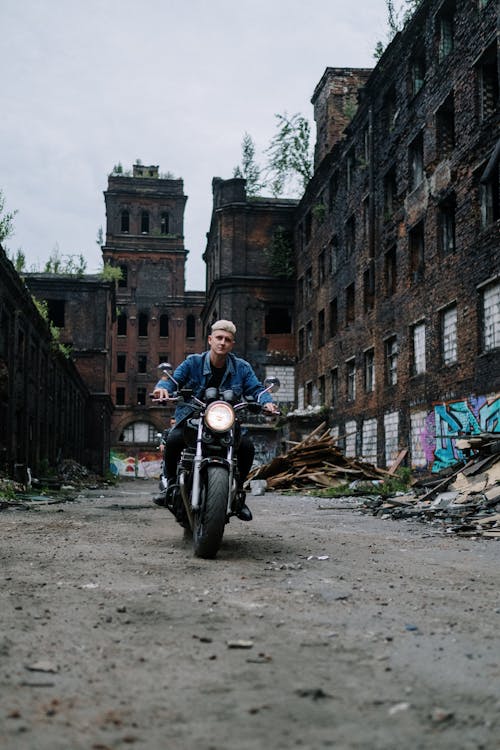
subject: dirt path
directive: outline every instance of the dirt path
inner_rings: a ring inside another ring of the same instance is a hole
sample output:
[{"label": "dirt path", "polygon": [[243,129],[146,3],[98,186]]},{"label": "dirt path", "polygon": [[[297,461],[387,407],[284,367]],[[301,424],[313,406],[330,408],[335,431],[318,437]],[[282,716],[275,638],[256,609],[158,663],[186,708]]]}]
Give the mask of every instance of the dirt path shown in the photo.
[{"label": "dirt path", "polygon": [[374,750],[436,748],[487,750],[500,747],[500,628],[499,543],[446,536],[427,526],[378,519],[346,509],[320,509],[339,503],[268,494],[248,499],[256,520],[249,524],[231,521],[217,561],[196,560],[171,515],[150,503],[155,483],[137,480],[106,491],[89,491],[76,502],[0,513],[2,587],[0,593],[0,747],[9,750],[101,750],[133,747],[151,750],[277,750],[297,747]]}]

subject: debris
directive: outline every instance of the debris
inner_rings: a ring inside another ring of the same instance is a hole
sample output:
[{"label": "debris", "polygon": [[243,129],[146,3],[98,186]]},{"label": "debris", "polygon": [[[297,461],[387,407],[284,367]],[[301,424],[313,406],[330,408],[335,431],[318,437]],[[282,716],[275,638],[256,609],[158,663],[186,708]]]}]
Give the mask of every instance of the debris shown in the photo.
[{"label": "debris", "polygon": [[395,704],[389,708],[388,713],[389,716],[393,716],[400,712],[408,710],[410,708],[411,704],[407,702],[401,702],[396,704]]},{"label": "debris", "polygon": [[467,460],[451,470],[447,469],[431,479],[417,481],[413,485],[413,493],[395,498],[370,497],[364,499],[361,505],[362,512],[368,512],[381,517],[390,517],[394,519],[412,519],[441,526],[448,533],[454,533],[462,536],[500,539],[500,434],[484,433],[460,442],[461,450],[468,450]]},{"label": "debris", "polygon": [[51,662],[47,660],[42,660],[26,666],[26,670],[32,671],[48,673],[56,673],[59,671],[59,667]]},{"label": "debris", "polygon": [[257,468],[250,475],[250,484],[257,479],[266,479],[268,489],[274,491],[283,489],[298,490],[315,485],[323,488],[343,484],[348,480],[362,479],[367,480],[386,478],[390,473],[367,463],[347,458],[337,446],[324,421],[301,442],[296,444],[286,453],[276,457],[268,463]]},{"label": "debris", "polygon": [[227,644],[228,648],[233,649],[249,649],[253,647],[254,643],[250,640],[235,640],[233,641],[228,641]]}]

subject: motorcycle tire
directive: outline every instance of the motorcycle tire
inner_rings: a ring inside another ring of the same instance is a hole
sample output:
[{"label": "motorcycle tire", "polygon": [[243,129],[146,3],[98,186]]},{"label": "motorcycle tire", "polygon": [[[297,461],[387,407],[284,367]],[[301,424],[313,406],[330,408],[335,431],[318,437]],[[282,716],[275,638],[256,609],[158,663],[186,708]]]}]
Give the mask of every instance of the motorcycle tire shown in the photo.
[{"label": "motorcycle tire", "polygon": [[200,508],[193,516],[193,544],[195,556],[207,559],[215,558],[220,547],[225,527],[228,496],[229,489],[228,484],[229,479],[227,470],[220,466],[208,466],[207,470],[202,479]]}]

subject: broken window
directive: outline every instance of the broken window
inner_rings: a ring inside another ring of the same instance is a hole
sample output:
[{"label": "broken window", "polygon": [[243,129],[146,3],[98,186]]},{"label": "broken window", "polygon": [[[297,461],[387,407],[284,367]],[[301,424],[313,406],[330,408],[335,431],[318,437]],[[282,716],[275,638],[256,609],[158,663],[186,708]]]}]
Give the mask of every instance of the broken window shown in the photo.
[{"label": "broken window", "polygon": [[138,315],[138,336],[143,337],[147,337],[148,331],[149,317],[147,313],[143,312]]},{"label": "broken window", "polygon": [[137,371],[140,373],[146,373],[147,371],[147,355],[145,354],[138,354],[137,357]]},{"label": "broken window", "polygon": [[354,322],[355,318],[355,286],[354,282],[348,286],[345,291],[345,318],[346,326]]},{"label": "broken window", "polygon": [[497,66],[497,45],[493,42],[481,57],[478,67],[479,109],[480,119],[484,120],[497,113],[499,98],[499,77]]},{"label": "broken window", "polygon": [[385,254],[385,262],[384,266],[385,276],[385,288],[386,296],[392,296],[396,291],[397,281],[396,246],[392,246]]},{"label": "broken window", "polygon": [[265,334],[287,334],[292,332],[292,321],[289,309],[288,308],[282,307],[270,307],[265,317]]},{"label": "broken window", "polygon": [[410,275],[411,283],[418,283],[423,280],[425,262],[424,247],[424,229],[423,222],[421,222],[408,233],[409,241],[410,269]]},{"label": "broken window", "polygon": [[409,167],[410,171],[409,178],[409,182],[410,190],[414,190],[422,183],[424,176],[423,142],[423,134],[421,132],[410,145],[409,150]]},{"label": "broken window", "polygon": [[386,93],[384,97],[383,104],[382,119],[384,130],[390,133],[394,129],[397,116],[398,113],[396,107],[396,90],[393,84]]},{"label": "broken window", "polygon": [[375,269],[374,262],[371,260],[363,275],[363,288],[364,308],[365,312],[373,308],[375,297]]},{"label": "broken window", "polygon": [[144,387],[139,387],[137,390],[137,405],[142,405],[143,407],[146,403],[146,388]]},{"label": "broken window", "polygon": [[397,187],[396,178],[396,170],[393,166],[386,174],[384,178],[384,219],[387,220],[391,218],[396,208]]},{"label": "broken window", "polygon": [[164,313],[160,315],[159,322],[159,335],[161,338],[165,338],[169,336],[169,318],[168,314]]},{"label": "broken window", "polygon": [[50,321],[55,327],[60,328],[64,328],[65,324],[65,300],[57,299],[46,299],[48,317]]},{"label": "broken window", "polygon": [[356,397],[356,372],[355,359],[353,358],[346,362],[346,379],[347,401],[354,401]]},{"label": "broken window", "polygon": [[338,238],[335,234],[332,238],[330,245],[330,273],[333,275],[338,271],[340,263],[340,254]]},{"label": "broken window", "polygon": [[393,385],[397,384],[398,352],[397,336],[392,336],[385,341],[386,380],[388,385]]},{"label": "broken window", "polygon": [[338,189],[338,173],[334,172],[330,177],[329,182],[329,190],[328,194],[329,198],[329,206],[330,212],[333,208],[334,202],[337,195]]},{"label": "broken window", "polygon": [[498,144],[481,179],[480,189],[481,224],[484,229],[494,223],[500,218],[500,203],[499,199],[500,171],[500,157],[499,148]]},{"label": "broken window", "polygon": [[369,393],[374,391],[375,383],[375,363],[374,348],[367,350],[364,354],[364,388],[365,392]]},{"label": "broken window", "polygon": [[455,252],[455,223],[456,201],[455,196],[451,195],[445,200],[440,203],[438,207],[438,245],[443,255]]},{"label": "broken window", "polygon": [[141,233],[144,234],[148,234],[149,232],[149,212],[145,210],[144,209],[141,213]]},{"label": "broken window", "polygon": [[353,214],[347,221],[345,225],[345,240],[346,256],[349,257],[354,253],[355,247],[355,218]]},{"label": "broken window", "polygon": [[190,339],[194,339],[196,336],[196,320],[194,315],[190,314],[186,318],[186,338]]},{"label": "broken window", "polygon": [[326,277],[326,250],[324,249],[319,253],[318,264],[318,282],[320,286],[324,284]]},{"label": "broken window", "polygon": [[318,316],[318,347],[324,346],[325,342],[325,313],[324,309],[319,311]]},{"label": "broken window", "polygon": [[306,270],[305,279],[305,301],[308,302],[312,299],[313,286],[313,282],[312,267],[310,267]]},{"label": "broken window", "polygon": [[336,298],[330,301],[329,309],[330,317],[330,337],[334,337],[338,331],[338,309],[337,300]]},{"label": "broken window", "polygon": [[410,95],[414,96],[423,88],[426,70],[425,59],[425,54],[423,50],[413,54],[410,64],[410,78],[409,85]]},{"label": "broken window", "polygon": [[118,353],[117,356],[117,362],[116,369],[117,373],[122,373],[126,372],[126,354],[124,353]]},{"label": "broken window", "polygon": [[128,285],[128,269],[127,265],[124,264],[120,264],[119,269],[121,272],[121,276],[118,281],[118,287],[121,288],[126,288]]},{"label": "broken window", "polygon": [[162,212],[160,218],[160,234],[165,235],[169,233],[169,214],[166,212]]},{"label": "broken window", "polygon": [[313,330],[312,321],[309,321],[306,325],[306,339],[305,343],[306,345],[306,353],[308,354],[312,353],[313,349]]},{"label": "broken window", "polygon": [[422,322],[413,326],[411,332],[412,350],[411,373],[413,375],[417,375],[426,372],[426,337],[425,324]]},{"label": "broken window", "polygon": [[436,141],[438,158],[445,158],[451,154],[455,146],[455,118],[454,97],[452,92],[446,99],[437,111],[436,116]]},{"label": "broken window", "polygon": [[332,369],[330,373],[331,397],[331,405],[336,406],[338,402],[338,390],[339,386],[338,367]]},{"label": "broken window", "polygon": [[304,281],[303,277],[302,277],[298,279],[297,290],[297,301],[298,305],[297,306],[299,311],[303,309],[304,303]]},{"label": "broken window", "polygon": [[455,4],[453,0],[449,2],[444,3],[439,13],[436,17],[436,27],[438,54],[438,58],[441,63],[453,50],[454,46],[454,20]]},{"label": "broken window", "polygon": [[115,402],[117,406],[121,406],[125,405],[125,388],[123,387],[116,387],[116,398]]},{"label": "broken window", "polygon": [[441,312],[441,356],[443,364],[448,365],[454,364],[457,360],[457,306],[454,304]]},{"label": "broken window", "polygon": [[485,287],[482,292],[483,312],[483,345],[484,351],[490,351],[500,347],[500,282],[497,281]]},{"label": "broken window", "polygon": [[117,336],[127,336],[127,317],[125,313],[120,313],[117,317]]},{"label": "broken window", "polygon": [[322,406],[325,404],[325,377],[321,375],[318,379],[318,393],[319,405]]},{"label": "broken window", "polygon": [[129,211],[125,209],[121,211],[121,232],[123,233],[127,233],[129,232],[130,224],[130,216]]}]

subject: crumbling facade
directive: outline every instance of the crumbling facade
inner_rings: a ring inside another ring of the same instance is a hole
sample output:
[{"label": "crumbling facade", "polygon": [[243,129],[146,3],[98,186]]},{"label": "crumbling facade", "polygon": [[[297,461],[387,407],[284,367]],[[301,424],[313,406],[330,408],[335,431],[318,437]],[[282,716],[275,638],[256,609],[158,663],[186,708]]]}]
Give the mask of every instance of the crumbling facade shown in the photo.
[{"label": "crumbling facade", "polygon": [[[358,455],[378,465],[390,465],[401,449],[408,448],[410,466],[442,468],[457,460],[454,438],[462,432],[500,430],[500,341],[499,68],[497,3],[490,1],[424,0],[402,33],[396,36],[368,78],[367,72],[327,68],[313,96],[318,133],[315,173],[297,210],[295,232],[297,275],[296,301],[298,406],[322,408],[348,457]],[[358,91],[357,110],[344,131],[340,128],[352,103],[353,88]]]},{"label": "crumbling facade", "polygon": [[152,405],[149,395],[158,378],[157,366],[166,360],[176,365],[189,354],[201,350],[203,343],[200,315],[205,298],[204,292],[185,292],[185,265],[188,251],[184,246],[184,211],[187,198],[184,194],[182,180],[161,177],[157,167],[134,164],[132,175],[116,172],[108,177],[108,189],[104,192],[106,207],[106,239],[102,250],[104,262],[121,269],[121,279],[117,282],[116,295],[117,313],[112,332],[111,391],[115,407],[112,426],[111,443],[114,451],[137,457],[140,452],[151,451],[157,434],[167,424],[165,408]]},{"label": "crumbling facade", "polygon": [[295,284],[292,241],[295,200],[247,196],[245,179],[239,178],[225,180],[213,178],[213,209],[204,258],[207,268],[207,300],[203,312],[204,329],[208,333],[212,322],[221,318],[233,320],[237,328],[235,353],[250,361],[262,381],[269,373],[278,376],[281,382],[280,401],[293,402],[295,397],[294,386],[295,353],[294,312]]}]

